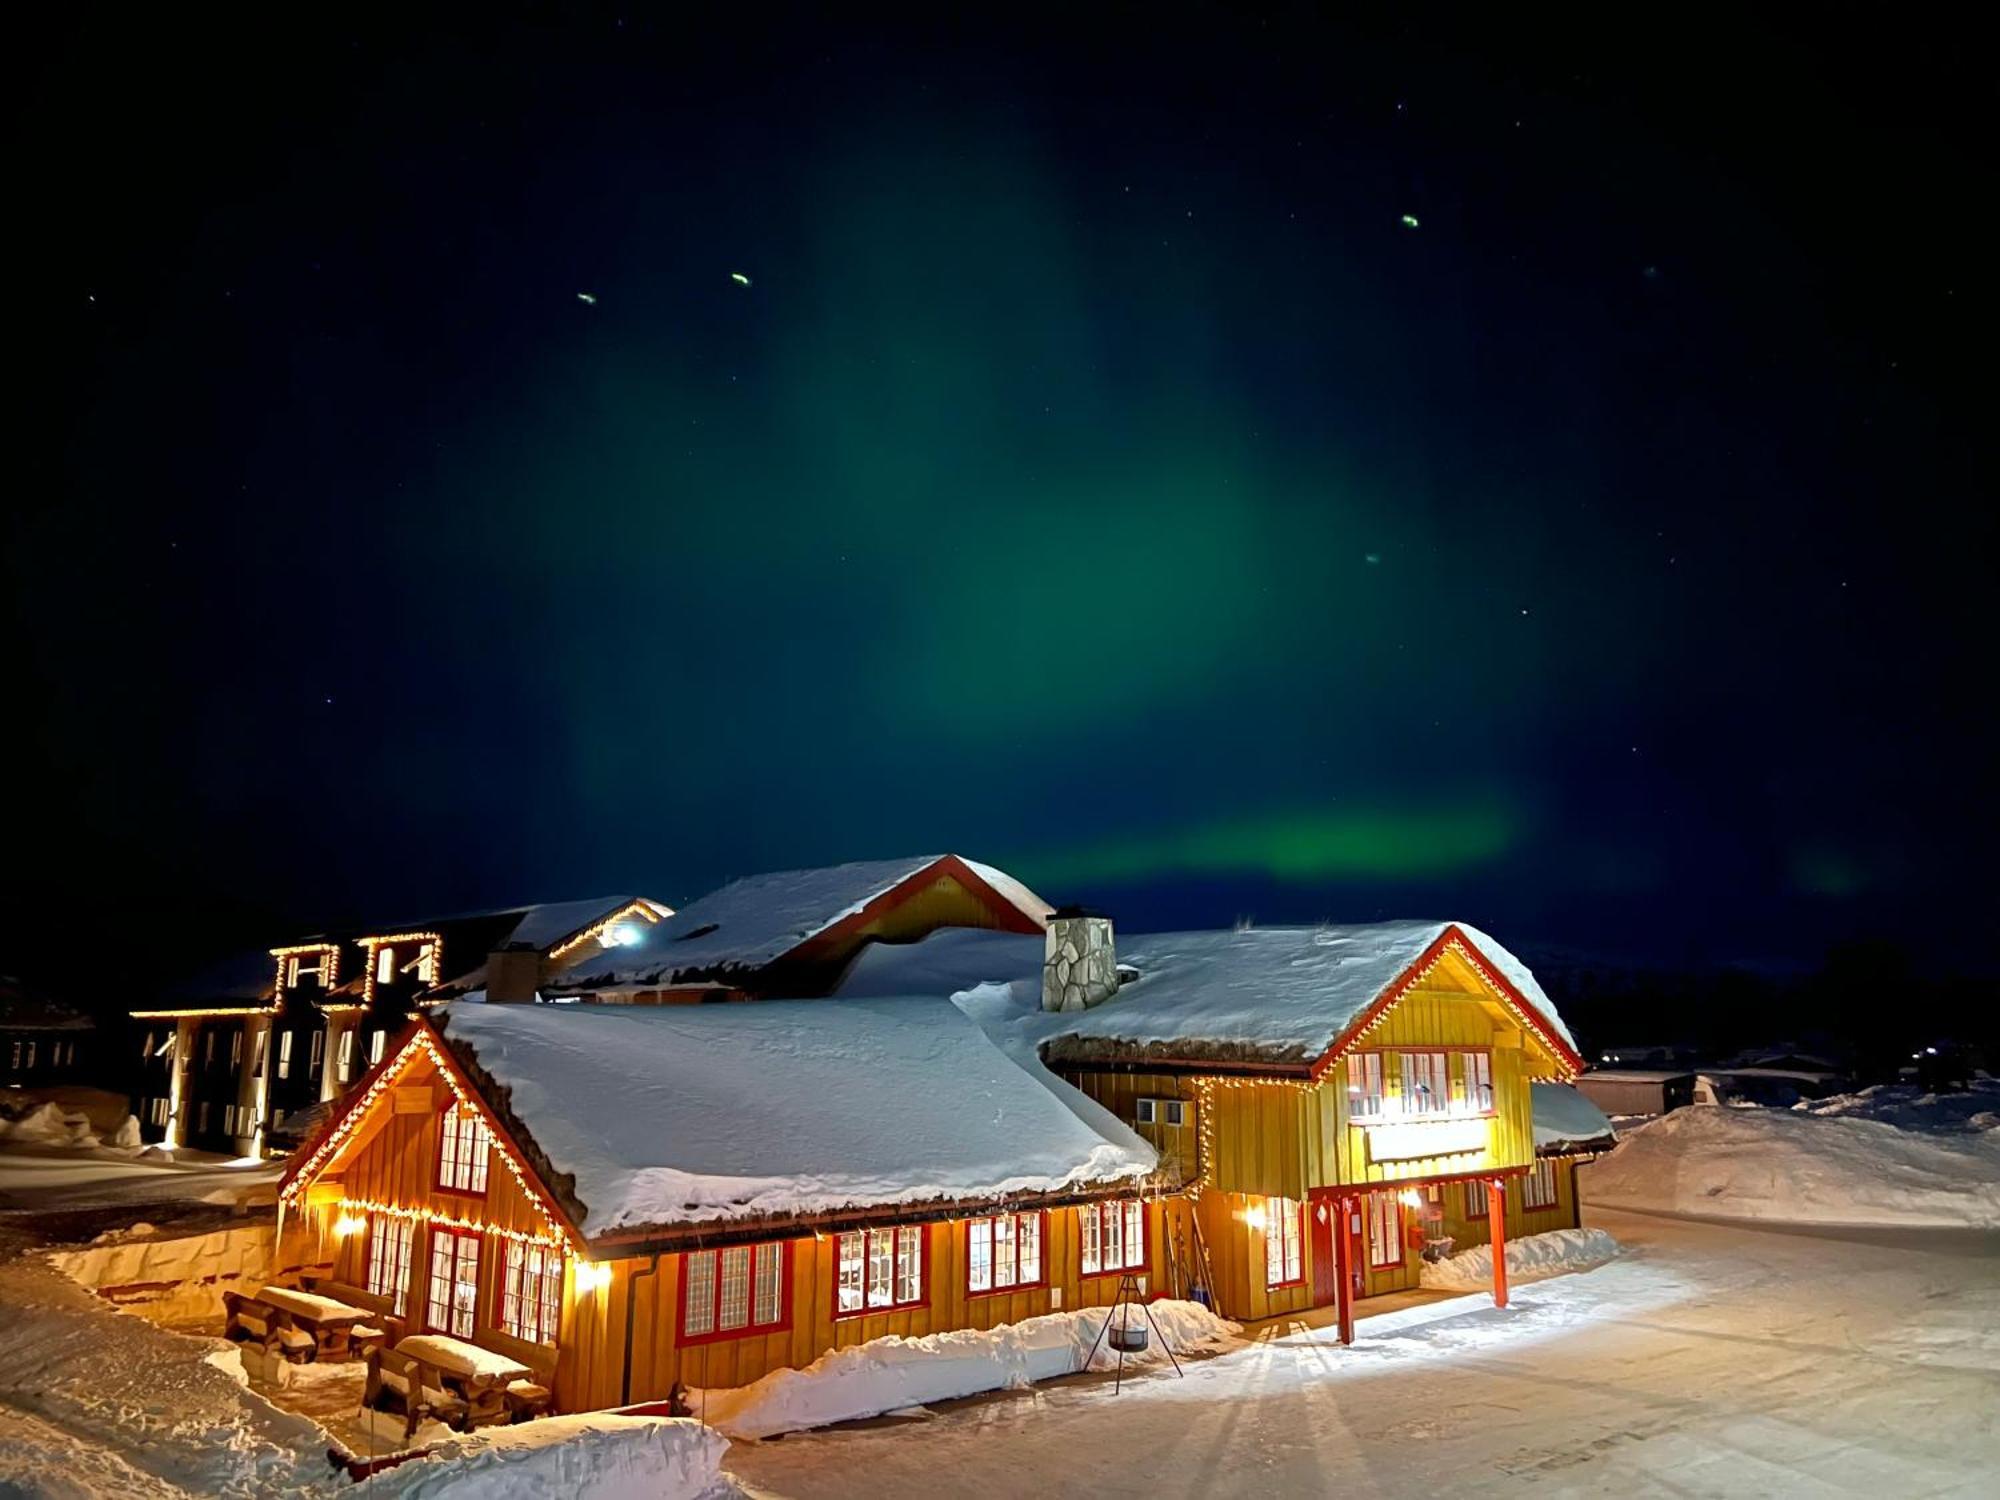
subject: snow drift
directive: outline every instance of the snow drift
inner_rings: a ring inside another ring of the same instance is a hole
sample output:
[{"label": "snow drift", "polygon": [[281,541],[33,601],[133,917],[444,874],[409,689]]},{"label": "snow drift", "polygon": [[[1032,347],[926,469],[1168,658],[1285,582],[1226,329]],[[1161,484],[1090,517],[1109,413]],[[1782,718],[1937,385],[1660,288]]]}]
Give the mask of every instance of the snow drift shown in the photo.
[{"label": "snow drift", "polygon": [[[1551,1275],[1586,1270],[1605,1263],[1621,1253],[1617,1241],[1604,1230],[1569,1228],[1509,1240],[1506,1247],[1506,1267],[1510,1281],[1532,1281]],[[1421,1285],[1427,1289],[1454,1291],[1484,1290],[1491,1286],[1493,1266],[1490,1245],[1480,1245],[1450,1258],[1422,1264]]]},{"label": "snow drift", "polygon": [[1953,1128],[1913,1129],[1866,1117],[1763,1109],[1702,1107],[1680,1109],[1627,1133],[1616,1150],[1584,1171],[1583,1190],[1590,1204],[1723,1218],[1836,1225],[2000,1228],[2000,1129]]},{"label": "snow drift", "polygon": [[[733,1437],[761,1438],[996,1389],[1016,1388],[1081,1369],[1094,1341],[1098,1345],[1090,1369],[1113,1370],[1119,1361],[1107,1340],[1097,1342],[1112,1309],[1097,1308],[1043,1315],[985,1331],[961,1330],[913,1338],[890,1336],[828,1353],[802,1369],[780,1369],[747,1386],[698,1395],[696,1409],[712,1424]],[[1149,1304],[1153,1320],[1176,1352],[1220,1344],[1242,1331],[1196,1302],[1165,1300]],[[1144,1353],[1125,1355],[1126,1368],[1166,1360],[1156,1340]],[[1125,1321],[1145,1327],[1145,1314],[1135,1307],[1125,1311]]]},{"label": "snow drift", "polygon": [[368,1494],[405,1500],[537,1500],[554,1494],[581,1500],[692,1500],[715,1489],[720,1481],[720,1462],[729,1444],[720,1434],[688,1419],[593,1413],[542,1419],[522,1425],[492,1428],[440,1445],[425,1456],[377,1473],[365,1483]]},{"label": "snow drift", "polygon": [[96,1148],[100,1140],[93,1130],[88,1115],[79,1110],[67,1110],[53,1102],[43,1102],[34,1106],[17,1119],[0,1118],[0,1140],[25,1145]]}]

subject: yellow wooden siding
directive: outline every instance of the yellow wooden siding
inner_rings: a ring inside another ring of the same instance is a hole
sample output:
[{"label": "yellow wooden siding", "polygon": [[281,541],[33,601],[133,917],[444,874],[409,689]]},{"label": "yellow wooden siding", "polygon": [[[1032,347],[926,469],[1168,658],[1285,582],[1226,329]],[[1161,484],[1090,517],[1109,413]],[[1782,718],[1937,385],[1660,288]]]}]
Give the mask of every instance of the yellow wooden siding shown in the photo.
[{"label": "yellow wooden siding", "polygon": [[[890,1335],[913,1337],[957,1329],[988,1329],[1056,1310],[1070,1310],[1108,1305],[1116,1296],[1118,1274],[1081,1275],[1077,1208],[1060,1208],[1047,1212],[1043,1250],[1047,1285],[982,1295],[967,1292],[965,1221],[925,1225],[926,1299],[917,1307],[846,1317],[833,1315],[838,1263],[837,1236],[816,1236],[791,1241],[789,1326],[778,1331],[679,1346],[677,1342],[684,1255],[662,1254],[653,1275],[653,1258],[614,1262],[611,1286],[585,1298],[565,1329],[563,1359],[556,1386],[560,1407],[570,1411],[664,1398],[677,1380],[695,1389],[743,1385],[777,1368],[805,1366],[826,1352]],[[1157,1291],[1165,1260],[1163,1202],[1147,1204],[1147,1291]],[[630,1394],[626,1396],[624,1341],[628,1304],[634,1296]]]},{"label": "yellow wooden siding", "polygon": [[[1159,1152],[1162,1170],[1170,1183],[1191,1182],[1199,1170],[1197,1158],[1198,1122],[1195,1087],[1192,1081],[1174,1076],[1148,1073],[1088,1072],[1070,1077],[1079,1089],[1111,1111]],[[1137,1102],[1143,1098],[1182,1100],[1186,1106],[1186,1123],[1178,1128],[1160,1123],[1144,1124],[1137,1121]]]},{"label": "yellow wooden siding", "polygon": [[[1404,1093],[1403,1067],[1398,1048],[1490,1048],[1495,1103],[1483,1150],[1377,1163],[1369,1157],[1366,1126],[1350,1124],[1345,1061],[1331,1068],[1317,1091],[1317,1117],[1328,1175],[1314,1180],[1314,1186],[1392,1183],[1525,1166],[1533,1160],[1530,1061],[1520,1045],[1520,1031],[1497,1020],[1488,1004],[1465,992],[1420,987],[1389,1010],[1358,1051],[1382,1053],[1385,1088],[1392,1098]],[[1448,1052],[1449,1078],[1454,1099],[1464,1097],[1465,1053]]]},{"label": "yellow wooden siding", "polygon": [[1313,1127],[1312,1102],[1318,1090],[1281,1082],[1251,1082],[1215,1079],[1201,1090],[1211,1123],[1201,1131],[1210,1158],[1202,1163],[1210,1190],[1261,1197],[1304,1198],[1306,1187],[1318,1178],[1320,1167],[1319,1134]]},{"label": "yellow wooden siding", "polygon": [[[1526,1205],[1526,1184],[1522,1178],[1509,1178],[1506,1187],[1505,1225],[1508,1236],[1513,1238],[1579,1226],[1580,1220],[1575,1158],[1552,1158],[1557,1196],[1555,1206],[1530,1210]],[[1464,1191],[1460,1184],[1446,1184],[1440,1189],[1444,1194],[1444,1232],[1453,1238],[1455,1251],[1489,1243],[1491,1222],[1485,1212],[1468,1216],[1464,1211]]]}]

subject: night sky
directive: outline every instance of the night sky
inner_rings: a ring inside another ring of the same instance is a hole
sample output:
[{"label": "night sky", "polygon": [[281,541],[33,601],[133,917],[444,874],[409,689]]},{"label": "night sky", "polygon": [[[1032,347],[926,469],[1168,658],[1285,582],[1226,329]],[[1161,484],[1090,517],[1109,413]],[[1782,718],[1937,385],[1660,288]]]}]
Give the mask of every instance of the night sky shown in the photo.
[{"label": "night sky", "polygon": [[78,8],[18,51],[9,125],[18,435],[5,531],[11,735],[3,965],[51,978],[150,977],[307,928],[615,891],[679,901],[754,869],[948,849],[1005,864],[1049,896],[1102,903],[1126,926],[1450,915],[1516,941],[1655,958],[1811,960],[1858,933],[1969,947],[1995,911],[1990,493],[1990,78],[1962,37],[1870,11],[1795,35],[1663,9],[1541,32],[1520,16],[1364,24],[1153,6],[835,27],[778,10],[499,7],[374,22],[345,9]]}]

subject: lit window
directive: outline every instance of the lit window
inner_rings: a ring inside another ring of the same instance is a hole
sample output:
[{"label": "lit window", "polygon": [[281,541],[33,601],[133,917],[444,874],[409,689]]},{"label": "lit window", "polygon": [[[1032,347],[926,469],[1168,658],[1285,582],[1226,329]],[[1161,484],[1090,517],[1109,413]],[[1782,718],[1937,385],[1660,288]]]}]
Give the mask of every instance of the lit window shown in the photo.
[{"label": "lit window", "polygon": [[780,1328],[786,1323],[785,1275],[789,1250],[783,1242],[690,1253],[685,1256],[681,1335],[683,1340],[736,1335]]},{"label": "lit window", "polygon": [[1081,1271],[1087,1275],[1146,1269],[1144,1205],[1137,1200],[1082,1205],[1077,1210],[1081,1235]]},{"label": "lit window", "polygon": [[1488,1184],[1482,1180],[1469,1180],[1462,1184],[1464,1200],[1464,1216],[1469,1219],[1485,1218],[1490,1212]]},{"label": "lit window", "polygon": [[338,1057],[338,1075],[341,1082],[350,1081],[352,1067],[354,1034],[352,1030],[342,1032]]},{"label": "lit window", "polygon": [[918,1305],[924,1301],[923,1272],[924,1230],[920,1225],[899,1228],[851,1233],[838,1236],[835,1315],[839,1316]]},{"label": "lit window", "polygon": [[376,961],[375,980],[377,984],[388,984],[394,979],[394,947],[384,946],[377,950]]},{"label": "lit window", "polygon": [[1267,1290],[1297,1284],[1303,1281],[1302,1248],[1303,1206],[1296,1201],[1283,1198],[1267,1198],[1265,1202],[1265,1253]]},{"label": "lit window", "polygon": [[287,1079],[290,1073],[295,1036],[294,1031],[286,1030],[280,1035],[277,1073],[278,1079]]},{"label": "lit window", "polygon": [[1462,1055],[1463,1061],[1465,1097],[1468,1103],[1482,1111],[1490,1111],[1494,1106],[1491,1054],[1486,1052],[1469,1052]]},{"label": "lit window", "polygon": [[403,1316],[406,1306],[414,1227],[413,1220],[384,1215],[370,1217],[366,1277],[366,1288],[373,1295],[390,1299],[394,1315]]},{"label": "lit window", "polygon": [[563,1256],[552,1247],[509,1241],[506,1248],[500,1305],[500,1325],[503,1331],[527,1342],[550,1344],[556,1341],[560,1315],[563,1268]]},{"label": "lit window", "polygon": [[310,1038],[309,1074],[315,1077],[319,1074],[323,1060],[324,1042],[324,1033],[315,1029]]},{"label": "lit window", "polygon": [[265,1068],[268,1050],[268,1031],[261,1030],[256,1034],[252,1070],[254,1075],[261,1077]]},{"label": "lit window", "polygon": [[1043,1281],[1042,1213],[1035,1212],[974,1219],[967,1222],[967,1258],[968,1290],[974,1293],[1037,1285]]},{"label": "lit window", "polygon": [[462,1104],[455,1103],[442,1115],[438,1183],[441,1188],[454,1191],[484,1194],[487,1186],[488,1159],[491,1136],[485,1123],[475,1111]]},{"label": "lit window", "polygon": [[1366,1195],[1370,1266],[1377,1268],[1401,1266],[1404,1262],[1404,1244],[1401,1206],[1394,1192],[1377,1192]]},{"label": "lit window", "polygon": [[1403,1112],[1407,1115],[1445,1114],[1449,1108],[1448,1075],[1448,1054],[1441,1051],[1407,1051],[1400,1054]]},{"label": "lit window", "polygon": [[386,1032],[378,1030],[372,1035],[369,1050],[369,1058],[371,1065],[380,1063],[384,1055],[387,1036]]},{"label": "lit window", "polygon": [[1538,1158],[1526,1180],[1524,1206],[1529,1209],[1546,1209],[1558,1205],[1558,1193],[1554,1161],[1547,1158]]},{"label": "lit window", "polygon": [[1383,1059],[1380,1053],[1355,1053],[1346,1058],[1349,1117],[1352,1121],[1378,1118],[1384,1111]]},{"label": "lit window", "polygon": [[435,1228],[431,1232],[431,1264],[429,1296],[425,1312],[427,1327],[462,1339],[473,1336],[478,1295],[479,1238],[475,1235]]}]

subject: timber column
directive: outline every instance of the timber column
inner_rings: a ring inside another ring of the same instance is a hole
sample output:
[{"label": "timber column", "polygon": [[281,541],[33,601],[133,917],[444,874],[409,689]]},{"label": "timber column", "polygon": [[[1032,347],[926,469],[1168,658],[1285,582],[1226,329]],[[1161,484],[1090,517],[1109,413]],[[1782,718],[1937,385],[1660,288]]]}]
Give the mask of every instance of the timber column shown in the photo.
[{"label": "timber column", "polygon": [[1355,1301],[1356,1259],[1352,1228],[1358,1200],[1348,1197],[1335,1199],[1337,1218],[1334,1236],[1337,1284],[1336,1293],[1336,1309],[1339,1340],[1342,1345],[1352,1345],[1355,1337]]},{"label": "timber column", "polygon": [[1505,1185],[1503,1180],[1495,1178],[1488,1183],[1488,1201],[1493,1298],[1496,1307],[1505,1308],[1508,1304],[1508,1287],[1505,1255],[1506,1249],[1505,1224]]}]

